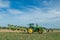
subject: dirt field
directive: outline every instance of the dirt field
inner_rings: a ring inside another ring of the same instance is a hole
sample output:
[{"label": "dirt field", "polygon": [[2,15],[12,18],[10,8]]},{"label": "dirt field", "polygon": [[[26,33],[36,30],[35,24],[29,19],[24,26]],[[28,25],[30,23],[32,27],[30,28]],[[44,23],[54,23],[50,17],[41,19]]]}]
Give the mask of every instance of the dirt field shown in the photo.
[{"label": "dirt field", "polygon": [[[6,29],[0,29],[0,32],[22,32],[19,30],[20,31],[17,30],[13,30],[15,31]],[[60,30],[53,30],[53,32],[60,32]],[[46,32],[45,30],[44,32]],[[51,31],[50,30],[50,32],[51,32]]]},{"label": "dirt field", "polygon": [[[23,32],[25,31],[21,31],[19,30],[20,31],[16,30],[12,30],[4,29],[0,29],[0,32]],[[53,32],[60,32],[60,30],[53,30]],[[46,33],[46,29],[44,32]],[[51,32],[51,31],[50,30],[50,32]]]},{"label": "dirt field", "polygon": [[5,29],[0,29],[0,32],[22,32],[20,31],[14,30],[16,31]]}]

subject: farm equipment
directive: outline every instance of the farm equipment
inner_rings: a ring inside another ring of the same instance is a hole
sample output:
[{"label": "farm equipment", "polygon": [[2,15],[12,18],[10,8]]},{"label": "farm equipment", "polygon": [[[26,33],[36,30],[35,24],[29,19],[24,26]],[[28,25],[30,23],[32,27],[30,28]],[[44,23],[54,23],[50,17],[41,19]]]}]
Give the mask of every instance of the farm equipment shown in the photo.
[{"label": "farm equipment", "polygon": [[29,29],[28,27],[27,32],[30,34],[36,32],[40,33],[41,34],[42,34],[44,30],[43,31],[44,27],[37,26],[39,25],[37,24],[34,25],[34,23],[30,23],[32,24],[29,24]]}]

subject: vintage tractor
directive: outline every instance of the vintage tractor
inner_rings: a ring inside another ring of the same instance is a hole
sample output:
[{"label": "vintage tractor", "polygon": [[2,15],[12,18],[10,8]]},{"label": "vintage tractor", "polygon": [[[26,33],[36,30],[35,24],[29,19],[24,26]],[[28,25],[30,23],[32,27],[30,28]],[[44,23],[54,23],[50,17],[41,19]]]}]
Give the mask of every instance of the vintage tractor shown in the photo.
[{"label": "vintage tractor", "polygon": [[29,24],[29,29],[28,27],[27,32],[30,34],[36,32],[40,33],[41,34],[42,34],[44,30],[43,31],[44,27],[41,27],[37,25],[39,24],[34,25],[34,23],[30,23],[32,24]]}]

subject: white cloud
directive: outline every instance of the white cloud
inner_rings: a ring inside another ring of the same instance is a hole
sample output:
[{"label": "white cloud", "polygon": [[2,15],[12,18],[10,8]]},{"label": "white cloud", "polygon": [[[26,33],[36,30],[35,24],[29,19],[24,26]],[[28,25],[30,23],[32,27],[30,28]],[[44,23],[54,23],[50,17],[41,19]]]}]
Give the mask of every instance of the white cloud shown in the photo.
[{"label": "white cloud", "polygon": [[11,3],[7,0],[7,1],[0,0],[0,8],[9,8],[11,6],[9,4]]},{"label": "white cloud", "polygon": [[[23,24],[34,22],[35,23],[37,22],[37,23],[54,23],[60,21],[60,10],[57,10],[60,9],[59,7],[58,9],[53,9],[52,7],[51,9],[50,8],[45,8],[45,9],[50,9],[50,10],[45,10],[49,12],[46,12],[46,13],[44,12],[45,11],[44,8],[43,9],[42,8],[34,7],[34,6],[32,8],[26,8],[28,10],[25,12],[24,11],[18,10],[17,9],[11,9],[11,8],[9,8],[10,7],[10,2],[9,1],[0,1],[0,8],[8,8],[7,11],[0,10],[1,12],[0,13],[2,13],[2,14],[0,14],[0,19],[4,18],[4,19],[6,18],[9,17],[8,19],[6,19],[6,23],[8,21],[9,23],[15,23],[16,22],[16,24],[21,23]],[[47,1],[42,2],[44,3],[44,5],[48,6],[50,3],[48,3]],[[17,15],[17,16],[13,16],[11,17],[8,15],[7,14]],[[20,14],[22,14],[21,16]],[[8,13],[6,14],[6,13]],[[44,11],[43,11],[44,10]],[[17,14],[18,14],[18,15]],[[2,22],[1,22],[2,23]],[[4,23],[4,22],[3,23]]]},{"label": "white cloud", "polygon": [[[17,16],[21,14],[23,14],[23,12],[19,10],[15,9],[7,8],[8,9],[0,8],[0,18],[1,20],[5,20],[6,17],[8,19],[6,20],[12,19],[12,20],[15,19],[15,16]],[[11,15],[15,15],[13,16],[11,18]],[[16,19],[16,21],[17,21],[17,20]],[[10,21],[11,21],[11,20],[10,20]]]},{"label": "white cloud", "polygon": [[24,12],[22,16],[17,16],[16,18],[21,21],[23,22],[30,23],[28,22],[33,22],[36,23],[34,22],[41,23],[49,23],[58,22],[56,21],[60,20],[60,11],[57,11],[57,9],[52,9],[47,12],[48,13],[43,13],[45,12],[41,9],[36,7],[32,8],[34,9],[28,8],[26,9],[30,10],[26,13],[26,11],[24,15]]},{"label": "white cloud", "polygon": [[9,15],[6,14],[0,14],[0,19],[3,19]]},{"label": "white cloud", "polygon": [[15,9],[8,9],[8,11],[7,9],[8,13],[15,15],[18,14],[22,14],[23,12],[19,10]]},{"label": "white cloud", "polygon": [[2,19],[3,18],[0,14],[0,19]]},{"label": "white cloud", "polygon": [[[16,22],[17,25],[20,22],[20,24],[25,24],[25,25],[29,23],[35,22],[34,23],[55,23],[55,22],[58,22],[60,20],[60,10],[57,9],[50,9],[50,10],[48,10],[48,12],[44,13],[44,11],[41,8],[35,7],[34,8],[27,8],[28,11],[27,12],[24,12],[16,9],[7,9],[7,12],[6,13],[9,13],[14,15],[17,15],[17,16],[12,16],[11,18],[10,16],[7,15],[1,15],[0,18],[5,18],[6,17],[6,18],[9,17],[9,19],[6,19],[9,23],[13,23],[14,24]],[[18,13],[19,15],[17,15]],[[22,14],[21,16],[20,14]],[[2,12],[5,13],[5,12]],[[14,20],[14,21],[13,20]],[[13,22],[12,21],[13,21]]]},{"label": "white cloud", "polygon": [[47,6],[49,3],[47,1],[43,1],[43,4]]}]

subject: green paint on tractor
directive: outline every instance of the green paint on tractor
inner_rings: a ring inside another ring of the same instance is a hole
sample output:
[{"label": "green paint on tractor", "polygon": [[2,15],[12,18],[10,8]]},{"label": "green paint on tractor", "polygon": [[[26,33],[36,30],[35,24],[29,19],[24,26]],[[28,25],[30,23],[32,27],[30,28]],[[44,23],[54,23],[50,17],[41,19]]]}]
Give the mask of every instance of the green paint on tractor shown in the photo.
[{"label": "green paint on tractor", "polygon": [[30,22],[29,27],[27,31],[29,32],[27,33],[30,33],[30,31],[28,31],[30,28],[32,31],[31,33],[36,32],[40,33],[41,35],[44,31],[44,27],[40,26],[38,26],[38,24],[31,23]]}]

